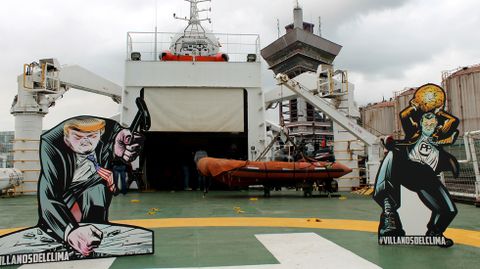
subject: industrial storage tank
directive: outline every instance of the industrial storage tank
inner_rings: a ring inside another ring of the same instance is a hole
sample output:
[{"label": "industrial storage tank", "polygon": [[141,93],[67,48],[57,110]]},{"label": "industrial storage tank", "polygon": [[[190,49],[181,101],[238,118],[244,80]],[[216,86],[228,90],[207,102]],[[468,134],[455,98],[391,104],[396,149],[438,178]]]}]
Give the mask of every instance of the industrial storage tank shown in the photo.
[{"label": "industrial storage tank", "polygon": [[404,139],[404,134],[399,115],[400,112],[408,106],[417,88],[408,87],[394,93],[394,97],[392,101],[385,101],[369,105],[363,108],[361,112],[363,127],[372,133],[378,136],[393,135],[395,139]]},{"label": "industrial storage tank", "polygon": [[395,92],[394,101],[395,102],[394,107],[394,120],[395,124],[394,129],[394,138],[397,139],[402,139],[404,138],[404,134],[403,130],[399,116],[399,113],[408,106],[410,105],[410,100],[412,99],[414,94],[416,90],[416,88],[405,88],[404,90],[397,92]]},{"label": "industrial storage tank", "polygon": [[373,134],[379,136],[391,135],[394,134],[395,128],[395,102],[391,101],[385,101],[378,103],[372,104],[362,108],[361,111],[362,123],[363,127]]},{"label": "industrial storage tank", "polygon": [[458,117],[460,121],[459,127],[460,135],[461,137],[466,131],[480,130],[480,65],[473,65],[475,66],[465,67],[451,71],[444,72],[442,75],[443,80],[442,85],[446,92],[447,98],[447,111],[453,115]]}]

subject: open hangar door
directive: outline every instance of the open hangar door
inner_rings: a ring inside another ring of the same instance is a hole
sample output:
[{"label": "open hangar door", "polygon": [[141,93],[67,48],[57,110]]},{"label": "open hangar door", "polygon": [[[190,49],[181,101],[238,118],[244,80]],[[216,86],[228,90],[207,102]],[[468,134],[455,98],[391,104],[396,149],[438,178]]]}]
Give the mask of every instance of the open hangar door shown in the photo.
[{"label": "open hangar door", "polygon": [[[219,158],[248,159],[247,91],[243,89],[209,88],[145,88],[144,97],[151,115],[152,123],[150,131],[146,133],[145,149],[143,158],[145,176],[150,188],[158,190],[178,190],[186,188],[198,188],[198,176],[193,158],[196,151],[203,150],[207,152],[209,156]],[[185,185],[185,175],[188,175],[188,186]],[[212,184],[213,189],[222,187]]]},{"label": "open hangar door", "polygon": [[[247,138],[245,134],[220,133],[198,133],[148,132],[146,137],[145,158],[145,164],[146,178],[150,187],[157,190],[180,190],[186,187],[184,181],[185,169],[188,169],[189,181],[188,187],[195,189],[198,187],[198,176],[193,158],[194,154],[197,150],[205,150],[209,156],[221,158],[243,159],[247,159]],[[222,187],[213,185],[213,188]]]}]

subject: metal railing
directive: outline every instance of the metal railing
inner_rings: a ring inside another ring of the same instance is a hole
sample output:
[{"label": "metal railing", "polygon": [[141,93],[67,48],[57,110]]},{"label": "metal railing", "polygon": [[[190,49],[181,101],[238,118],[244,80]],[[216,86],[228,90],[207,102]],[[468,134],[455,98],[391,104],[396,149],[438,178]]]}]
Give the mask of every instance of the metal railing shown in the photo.
[{"label": "metal railing", "polygon": [[[170,32],[127,32],[127,53],[126,57],[127,61],[131,61],[131,52],[139,52],[141,55],[141,61],[159,61],[159,57],[162,52],[168,50],[174,37],[178,36],[182,33]],[[213,33],[216,37],[221,45],[219,52],[228,54],[230,62],[247,62],[247,54],[255,54],[257,63],[260,59],[259,55],[260,49],[260,39],[258,34],[241,34]]]},{"label": "metal railing", "polygon": [[460,136],[455,144],[445,147],[446,151],[453,155],[458,159],[460,167],[459,176],[458,178],[454,178],[451,172],[444,172],[443,175],[442,180],[452,196],[458,200],[473,202],[479,206],[480,204],[480,174],[479,170],[480,150],[480,133],[476,132],[470,132],[475,134],[473,135],[466,135],[463,140]]}]

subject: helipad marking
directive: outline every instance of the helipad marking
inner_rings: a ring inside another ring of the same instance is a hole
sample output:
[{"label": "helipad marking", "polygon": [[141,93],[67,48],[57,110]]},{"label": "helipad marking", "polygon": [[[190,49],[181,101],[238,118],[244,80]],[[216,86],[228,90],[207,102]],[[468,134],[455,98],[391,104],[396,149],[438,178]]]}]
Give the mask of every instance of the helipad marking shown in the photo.
[{"label": "helipad marking", "polygon": [[265,246],[267,250],[271,252],[279,262],[279,264],[253,265],[239,266],[205,267],[201,267],[204,269],[276,269],[299,268],[303,269],[330,268],[356,268],[363,269],[376,268],[381,268],[373,263],[368,261],[348,250],[314,233],[290,233],[288,234],[269,234],[255,235],[260,242]]},{"label": "helipad marking", "polygon": [[57,269],[62,269],[66,268],[73,269],[83,269],[87,268],[108,269],[113,263],[116,258],[104,258],[100,259],[93,259],[81,260],[71,261],[57,262],[38,264],[34,264],[22,265],[17,269],[38,269],[42,268]]},{"label": "helipad marking", "polygon": [[[321,219],[318,223],[315,218],[258,218],[240,217],[236,218],[228,217],[222,218],[179,218],[157,219],[129,220],[113,221],[117,223],[135,225],[147,228],[163,228],[186,227],[272,227],[295,228],[302,228],[325,229],[370,232],[377,233],[378,227],[378,222],[374,221],[339,219]],[[453,228],[449,228],[445,233],[446,236],[453,239],[455,243],[467,245],[476,247],[480,247],[480,231],[469,230]]]},{"label": "helipad marking", "polygon": [[[112,222],[140,226],[146,228],[165,228],[188,227],[272,227],[295,228],[303,228],[326,229],[371,232],[376,233],[378,228],[378,222],[374,221],[339,219],[319,219],[319,221],[315,218],[259,218],[237,217],[225,217],[221,218],[176,218],[154,219],[124,220],[118,220]],[[453,228],[449,228],[445,233],[446,236],[453,239],[456,244],[461,244],[476,247],[480,247],[480,231]],[[10,229],[0,229],[0,236],[20,229],[22,228],[12,228]]]},{"label": "helipad marking", "polygon": [[[336,244],[326,239],[315,233],[292,233],[288,234],[270,234],[256,235],[257,239],[271,252],[284,268],[359,268],[380,268],[375,264]],[[331,257],[342,257],[333,259]]]},{"label": "helipad marking", "polygon": [[155,219],[127,220],[122,220],[112,221],[116,223],[140,226],[146,228],[157,228],[190,227],[284,227],[307,228],[313,228],[360,231],[377,232],[378,223],[373,221],[354,220],[332,219],[304,218],[278,218],[244,217],[214,217],[212,218],[177,218]]}]

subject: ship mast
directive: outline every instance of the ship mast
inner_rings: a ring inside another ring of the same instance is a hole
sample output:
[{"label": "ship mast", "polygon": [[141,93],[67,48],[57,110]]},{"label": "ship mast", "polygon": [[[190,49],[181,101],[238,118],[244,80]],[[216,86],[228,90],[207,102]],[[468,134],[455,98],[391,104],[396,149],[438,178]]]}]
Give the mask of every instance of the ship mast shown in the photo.
[{"label": "ship mast", "polygon": [[170,50],[176,55],[206,56],[214,55],[218,52],[220,45],[218,41],[212,33],[207,33],[201,24],[202,21],[207,21],[211,23],[210,17],[202,18],[198,15],[202,12],[211,11],[211,8],[199,9],[198,4],[204,2],[211,2],[211,0],[184,0],[190,3],[190,17],[179,17],[174,13],[173,15],[175,19],[186,21],[189,22],[183,33],[175,37],[171,45]]},{"label": "ship mast", "polygon": [[181,20],[188,21],[188,24],[184,31],[185,37],[205,36],[205,30],[200,23],[203,21],[207,21],[211,24],[211,19],[207,17],[205,18],[200,18],[199,13],[209,11],[211,11],[211,8],[205,9],[199,9],[198,4],[202,2],[211,2],[211,0],[184,0],[190,3],[190,18],[183,18],[179,17],[174,14],[174,18]]}]

